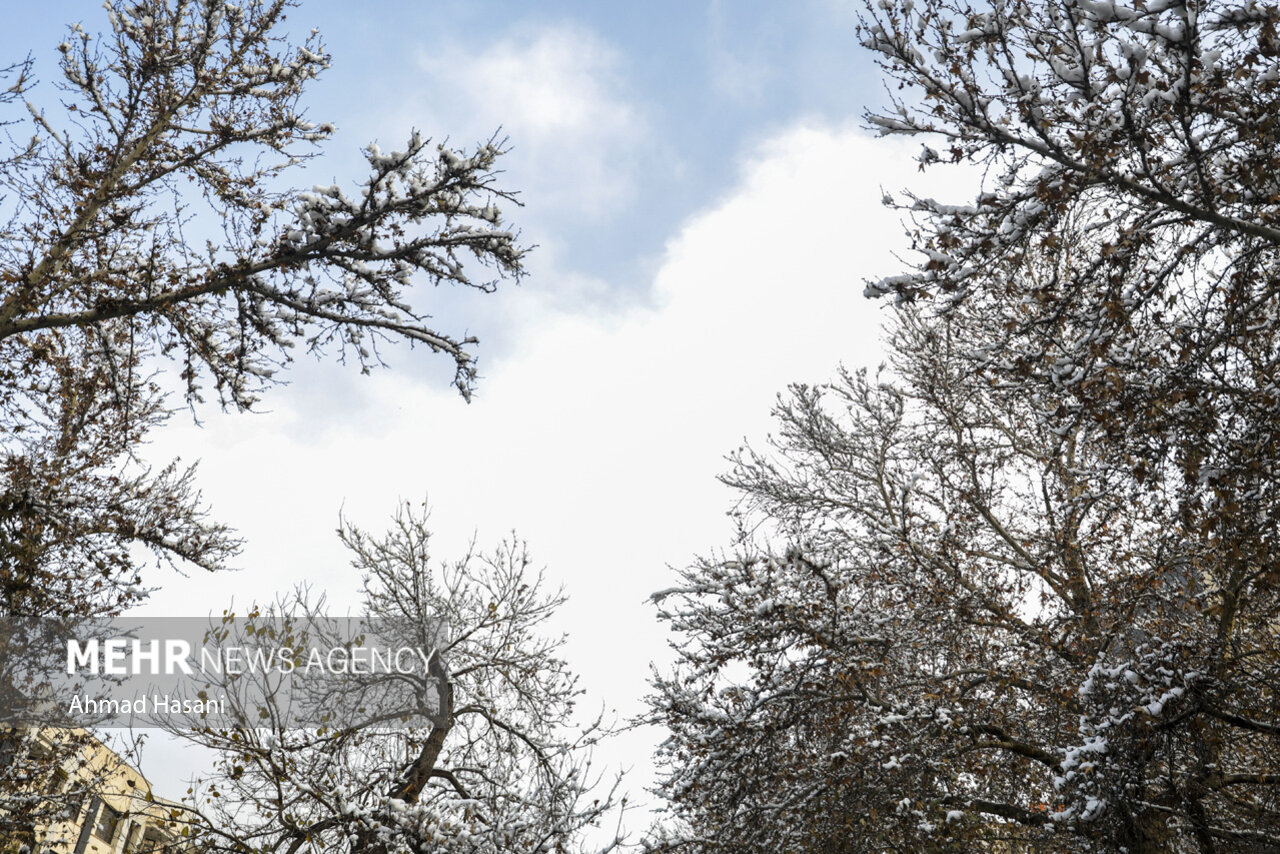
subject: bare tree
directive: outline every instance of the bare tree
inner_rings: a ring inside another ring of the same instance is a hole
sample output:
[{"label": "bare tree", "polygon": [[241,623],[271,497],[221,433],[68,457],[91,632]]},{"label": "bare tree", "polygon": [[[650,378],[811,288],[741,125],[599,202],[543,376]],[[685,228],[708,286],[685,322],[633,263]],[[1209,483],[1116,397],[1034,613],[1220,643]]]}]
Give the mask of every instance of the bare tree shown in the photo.
[{"label": "bare tree", "polygon": [[[106,3],[107,29],[100,37],[73,25],[59,48],[57,94],[40,105],[31,60],[8,69],[3,94],[5,149],[0,157],[0,617],[75,621],[119,613],[147,595],[139,574],[147,558],[215,571],[225,567],[240,545],[233,533],[209,518],[190,469],[176,462],[152,468],[140,461],[139,446],[172,412],[164,390],[179,387],[191,405],[211,393],[222,405],[248,410],[298,351],[350,360],[367,370],[381,363],[378,344],[395,340],[426,347],[452,361],[458,391],[468,397],[475,380],[474,339],[432,323],[423,293],[441,284],[492,290],[497,281],[522,274],[522,251],[498,210],[515,199],[495,183],[496,139],[464,152],[411,133],[399,150],[365,149],[368,173],[360,184],[299,189],[288,182],[334,131],[304,118],[300,102],[306,87],[330,63],[317,34],[292,47],[277,32],[291,4],[285,0],[146,0]],[[30,686],[3,682],[5,697],[32,697]]]},{"label": "bare tree", "polygon": [[565,598],[547,589],[523,545],[511,540],[487,555],[471,552],[450,564],[433,560],[425,515],[402,506],[391,533],[378,539],[345,522],[340,532],[365,580],[361,621],[368,631],[354,638],[326,616],[326,602],[303,591],[277,608],[254,611],[252,635],[262,642],[267,624],[277,626],[272,641],[330,649],[371,642],[374,636],[396,648],[417,650],[430,664],[417,672],[310,673],[299,659],[293,690],[285,690],[272,674],[252,688],[238,676],[214,682],[206,695],[229,695],[239,720],[231,726],[176,727],[177,735],[217,751],[216,769],[195,783],[189,829],[206,851],[492,852],[576,850],[583,845],[582,833],[617,807],[610,788],[596,789],[589,762],[590,748],[604,733],[599,719],[582,723],[573,716],[580,689],[558,651],[563,639],[545,634],[545,624]]},{"label": "bare tree", "polygon": [[1254,851],[1280,845],[1280,713],[1274,688],[1280,678],[1279,599],[1263,565],[1241,580],[1238,560],[1184,503],[1182,487],[1135,476],[1133,458],[1100,421],[1063,415],[1055,386],[1011,379],[989,355],[1024,306],[976,293],[941,315],[904,306],[893,338],[894,368],[879,375],[849,374],[822,388],[796,386],[777,409],[780,433],[768,452],[741,452],[726,479],[741,495],[744,533],[732,556],[708,558],[686,571],[679,586],[654,596],[677,636],[680,666],[654,683],[653,719],[669,728],[662,787],[676,820],[653,844],[667,850],[794,851],[1020,850],[1165,852]]},{"label": "bare tree", "polygon": [[[285,0],[243,3],[152,0],[108,5],[109,32],[98,39],[75,25],[60,47],[61,93],[55,116],[35,104],[28,66],[12,69],[8,100],[24,107],[27,117],[8,124],[10,151],[0,163],[6,221],[0,232],[0,472],[0,553],[7,559],[5,590],[36,586],[32,571],[92,579],[108,560],[121,564],[101,574],[126,586],[134,576],[123,544],[135,543],[206,568],[222,566],[236,544],[224,529],[206,522],[187,472],[146,472],[131,459],[144,434],[168,415],[156,372],[165,357],[175,362],[188,399],[198,400],[209,382],[223,404],[248,409],[294,350],[335,351],[367,368],[378,363],[378,341],[407,340],[447,355],[454,363],[459,391],[468,395],[475,377],[472,339],[433,329],[415,295],[423,288],[449,283],[489,290],[495,278],[520,275],[522,254],[512,233],[501,226],[498,204],[513,197],[495,186],[492,169],[500,151],[492,141],[467,154],[413,134],[401,151],[366,150],[369,177],[350,191],[332,185],[299,191],[283,181],[334,129],[304,120],[298,103],[304,89],[330,62],[316,35],[292,49],[273,33],[289,5]],[[493,275],[474,278],[466,259]]]},{"label": "bare tree", "polygon": [[[4,232],[8,288],[0,308],[0,340],[19,346],[39,331],[74,328],[96,338],[101,360],[126,367],[139,347],[172,352],[182,360],[189,394],[197,394],[201,373],[211,378],[221,399],[245,407],[291,346],[316,349],[335,341],[364,366],[377,361],[373,345],[381,338],[407,338],[453,358],[459,387],[466,394],[475,375],[469,340],[428,328],[407,297],[412,284],[490,286],[467,276],[464,254],[505,275],[519,273],[521,255],[511,232],[501,229],[497,204],[512,197],[494,186],[491,171],[499,149],[489,143],[468,154],[432,144],[415,132],[402,150],[383,153],[375,144],[365,151],[371,174],[352,194],[334,185],[300,192],[277,182],[334,128],[305,120],[298,112],[303,88],[329,64],[316,35],[292,49],[272,33],[289,4],[281,0],[243,4],[155,0],[109,6],[110,34],[99,40],[74,26],[62,50],[62,109],[73,118],[61,123],[27,101],[35,136],[15,146],[2,174],[14,213]],[[197,204],[220,225],[216,240],[207,239],[192,207]],[[120,336],[97,336],[100,325],[133,319],[113,326]]]},{"label": "bare tree", "polygon": [[656,683],[655,715],[672,729],[664,789],[683,822],[666,844],[700,850],[896,850],[1258,851],[1280,846],[1276,608],[1277,420],[1275,114],[1280,66],[1277,8],[1257,3],[966,2],[867,2],[860,34],[895,84],[888,109],[867,115],[881,132],[924,136],[920,165],[967,161],[985,166],[983,185],[971,205],[906,196],[918,260],[905,272],[869,284],[869,295],[898,297],[894,370],[881,377],[847,376],[822,389],[797,387],[777,410],[783,429],[772,452],[739,454],[728,480],[743,493],[747,530],[763,525],[772,538],[743,541],[733,559],[710,559],[690,569],[679,588],[659,595],[665,616],[686,639],[683,667]]},{"label": "bare tree", "polygon": [[1054,388],[1063,419],[1092,420],[1125,449],[1138,479],[1181,482],[1181,505],[1241,557],[1241,580],[1272,559],[1277,522],[1276,461],[1268,451],[1280,438],[1276,401],[1276,319],[1280,306],[1275,269],[1279,243],[1275,112],[1280,94],[1276,6],[1251,2],[1065,3],[1020,2],[983,4],[927,2],[868,4],[860,33],[897,87],[891,108],[867,116],[882,132],[926,137],[922,164],[965,160],[984,164],[987,179],[972,205],[949,205],[911,196],[901,206],[917,217],[913,236],[921,255],[911,271],[870,284],[868,292],[952,304],[980,291],[1005,301],[1009,326],[983,345],[1008,382],[1027,381]]}]

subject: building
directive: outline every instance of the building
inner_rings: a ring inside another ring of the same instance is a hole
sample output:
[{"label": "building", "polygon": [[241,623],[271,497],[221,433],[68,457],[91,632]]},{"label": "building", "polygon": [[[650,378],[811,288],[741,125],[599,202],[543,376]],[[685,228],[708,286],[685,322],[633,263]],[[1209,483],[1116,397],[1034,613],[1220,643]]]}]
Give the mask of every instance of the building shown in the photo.
[{"label": "building", "polygon": [[[25,829],[22,833],[0,840],[0,854],[189,854],[193,849],[183,841],[183,807],[154,794],[146,778],[103,743],[85,732],[78,732],[78,743],[67,759],[46,775],[42,784],[50,799],[64,798],[64,819]],[[67,731],[48,729],[36,732],[37,750],[43,749],[53,756],[59,737]]]}]

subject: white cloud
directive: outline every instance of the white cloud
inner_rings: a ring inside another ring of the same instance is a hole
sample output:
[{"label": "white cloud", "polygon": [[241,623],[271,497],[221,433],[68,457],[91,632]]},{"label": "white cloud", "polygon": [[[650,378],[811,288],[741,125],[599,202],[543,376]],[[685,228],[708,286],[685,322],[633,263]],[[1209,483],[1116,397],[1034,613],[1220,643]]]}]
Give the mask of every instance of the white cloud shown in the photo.
[{"label": "white cloud", "polygon": [[506,165],[518,176],[527,198],[541,209],[554,208],[577,214],[598,215],[629,199],[635,188],[636,153],[647,132],[644,119],[626,97],[619,53],[596,34],[578,25],[564,24],[523,31],[479,49],[456,44],[423,52],[419,63],[426,77],[424,108],[433,115],[433,124],[483,137],[501,125],[514,147]]},{"label": "white cloud", "polygon": [[[604,318],[571,312],[556,300],[539,301],[535,281],[519,297],[526,314],[506,359],[493,362],[475,403],[465,406],[449,388],[426,388],[405,371],[374,374],[361,401],[369,411],[352,413],[349,401],[332,400],[327,431],[304,430],[288,389],[274,397],[275,413],[260,417],[213,416],[203,431],[175,427],[158,450],[200,448],[205,460],[202,481],[221,518],[238,526],[249,542],[243,575],[167,583],[151,610],[175,615],[221,606],[232,589],[241,603],[303,580],[331,589],[335,610],[345,611],[356,584],[333,534],[338,508],[379,531],[397,500],[431,497],[442,556],[456,555],[477,529],[483,546],[514,527],[572,596],[561,625],[572,634],[571,661],[582,671],[589,698],[632,712],[643,694],[648,662],[665,658],[664,638],[645,597],[673,582],[669,567],[727,543],[730,494],[715,481],[728,451],[769,431],[771,404],[788,382],[828,379],[840,360],[852,366],[879,362],[879,305],[862,298],[862,277],[896,271],[891,251],[904,243],[899,223],[879,205],[881,190],[921,184],[908,146],[873,140],[854,128],[797,127],[760,147],[744,164],[739,186],[723,201],[685,224],[669,243],[648,305]],[[633,739],[629,764],[645,768],[649,744]]]}]

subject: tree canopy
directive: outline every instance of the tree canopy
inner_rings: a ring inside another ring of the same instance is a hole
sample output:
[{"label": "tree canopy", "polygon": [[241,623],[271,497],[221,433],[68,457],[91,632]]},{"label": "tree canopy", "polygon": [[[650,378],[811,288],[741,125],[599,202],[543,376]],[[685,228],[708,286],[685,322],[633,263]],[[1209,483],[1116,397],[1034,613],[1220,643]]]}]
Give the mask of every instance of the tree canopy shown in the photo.
[{"label": "tree canopy", "polygon": [[656,600],[679,639],[681,664],[656,679],[652,715],[670,729],[663,787],[676,820],[653,844],[673,850],[822,851],[1021,850],[1165,852],[1255,851],[1280,845],[1280,777],[1276,571],[1276,260],[1277,8],[1254,3],[886,2],[866,6],[859,31],[893,83],[890,108],[866,117],[882,133],[923,135],[921,167],[973,161],[985,168],[974,202],[959,206],[905,195],[915,256],[900,273],[868,283],[869,296],[893,296],[889,365],[880,374],[844,373],[828,386],[795,386],[777,407],[780,432],[769,448],[738,453],[726,481],[740,492],[744,534],[728,554],[705,557]]},{"label": "tree canopy", "polygon": [[[317,32],[291,44],[282,33],[290,0],[111,0],[101,35],[74,24],[58,46],[55,91],[37,84],[32,58],[6,69],[0,104],[0,585],[0,725],[57,719],[41,701],[42,675],[17,669],[5,621],[37,618],[65,634],[87,619],[114,616],[147,597],[142,570],[153,562],[206,570],[226,569],[242,544],[202,501],[192,466],[147,460],[141,447],[182,401],[250,410],[297,353],[323,354],[368,370],[382,363],[378,345],[401,341],[437,352],[451,363],[458,392],[469,398],[476,379],[475,339],[432,320],[427,292],[444,284],[487,291],[523,273],[523,250],[499,209],[518,202],[495,178],[502,142],[494,138],[463,151],[406,129],[402,145],[364,149],[366,174],[360,182],[297,186],[305,164],[322,150],[335,128],[305,117],[303,94],[331,62]],[[64,754],[10,743],[21,728],[0,738],[0,834],[41,823],[66,805],[28,797],[32,787]]]},{"label": "tree canopy", "polygon": [[387,535],[375,536],[344,522],[340,533],[364,582],[356,636],[328,616],[330,604],[306,589],[241,615],[223,643],[269,648],[283,643],[347,649],[355,641],[417,651],[430,658],[430,669],[412,673],[396,669],[333,673],[319,678],[298,668],[291,691],[277,675],[214,675],[206,694],[230,696],[239,722],[232,726],[198,719],[173,721],[176,736],[214,751],[215,766],[199,776],[182,823],[201,851],[350,852],[354,854],[417,854],[430,851],[503,852],[564,852],[585,848],[583,833],[618,806],[612,790],[591,773],[591,748],[606,732],[599,719],[580,721],[574,711],[582,690],[559,651],[564,639],[548,633],[547,624],[564,600],[563,592],[550,589],[522,543],[508,540],[488,553],[470,552],[451,562],[433,556],[426,514],[403,505]]},{"label": "tree canopy", "polygon": [[[430,142],[415,130],[398,150],[365,149],[368,177],[354,186],[327,185],[301,189],[287,182],[333,133],[333,126],[304,118],[303,91],[330,63],[317,33],[292,46],[278,32],[291,4],[285,0],[243,3],[150,0],[107,4],[107,31],[99,37],[75,24],[60,46],[58,96],[41,106],[30,60],[9,70],[7,150],[0,159],[0,283],[0,588],[6,610],[30,614],[117,610],[140,598],[138,546],[161,558],[209,569],[223,568],[239,543],[201,504],[191,471],[176,464],[151,470],[138,459],[141,442],[173,409],[165,391],[180,387],[190,403],[211,393],[224,405],[248,410],[297,351],[329,353],[367,369],[380,363],[379,342],[408,341],[449,357],[460,393],[469,396],[475,380],[474,338],[437,329],[424,307],[423,290],[446,284],[491,290],[497,280],[521,275],[523,251],[498,209],[515,198],[495,182],[496,141],[465,151]],[[57,593],[74,580],[82,594]]]}]

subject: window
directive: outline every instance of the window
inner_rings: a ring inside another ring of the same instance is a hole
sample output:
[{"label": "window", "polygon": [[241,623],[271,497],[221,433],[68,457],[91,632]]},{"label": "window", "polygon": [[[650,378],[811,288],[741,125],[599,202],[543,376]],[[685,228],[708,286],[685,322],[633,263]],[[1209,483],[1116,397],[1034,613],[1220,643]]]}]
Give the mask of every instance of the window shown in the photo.
[{"label": "window", "polygon": [[62,793],[67,787],[69,780],[68,774],[60,768],[57,768],[51,776],[47,794],[54,795]]},{"label": "window", "polygon": [[152,854],[152,852],[163,852],[169,850],[170,840],[166,834],[154,827],[148,827],[144,834],[140,854]]},{"label": "window", "polygon": [[85,795],[82,787],[77,784],[70,784],[63,794],[66,806],[64,813],[64,818],[69,821],[77,822],[80,817],[81,811],[84,805]]},{"label": "window", "polygon": [[125,844],[122,850],[124,854],[136,854],[140,850],[139,839],[142,833],[142,825],[135,820],[129,828]]},{"label": "window", "polygon": [[60,818],[69,821],[75,821],[78,817],[83,804],[83,793],[80,788],[71,785],[68,774],[60,768],[55,770],[51,776],[47,792],[53,802],[62,804]]},{"label": "window", "polygon": [[122,814],[103,803],[99,815],[94,827],[93,832],[96,837],[110,844],[114,837]]},{"label": "window", "polygon": [[17,748],[16,744],[18,737],[13,731],[5,731],[0,737],[0,768],[6,771],[10,771],[10,765],[14,764],[17,754]]}]

